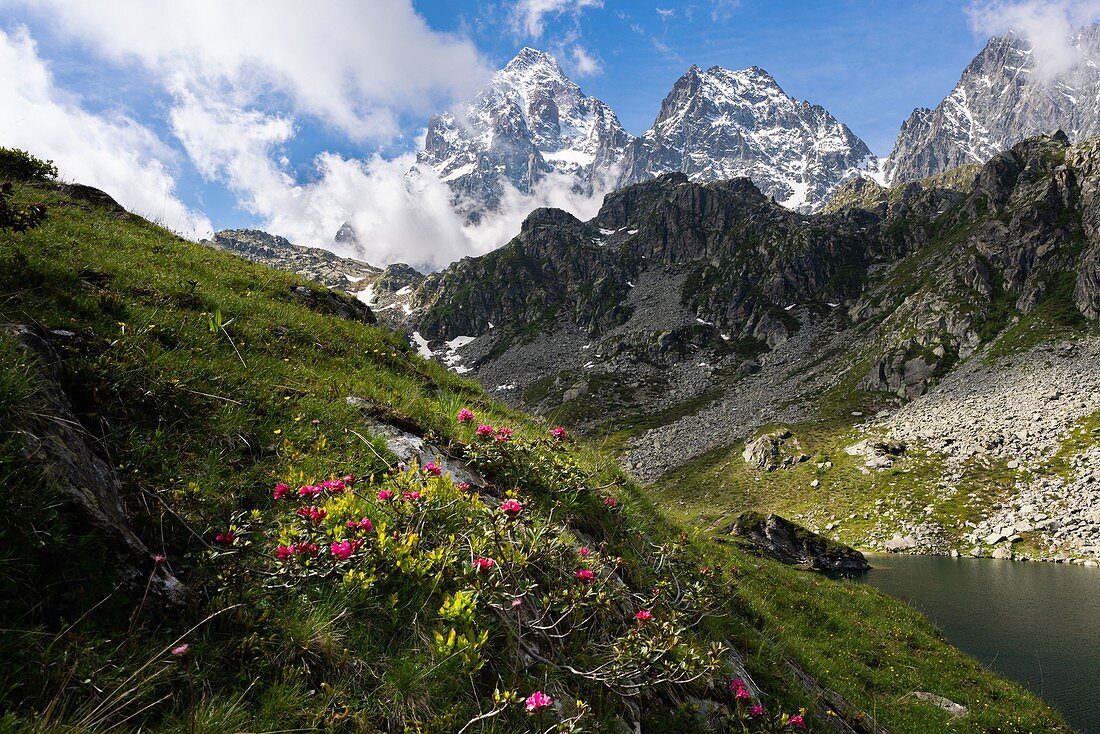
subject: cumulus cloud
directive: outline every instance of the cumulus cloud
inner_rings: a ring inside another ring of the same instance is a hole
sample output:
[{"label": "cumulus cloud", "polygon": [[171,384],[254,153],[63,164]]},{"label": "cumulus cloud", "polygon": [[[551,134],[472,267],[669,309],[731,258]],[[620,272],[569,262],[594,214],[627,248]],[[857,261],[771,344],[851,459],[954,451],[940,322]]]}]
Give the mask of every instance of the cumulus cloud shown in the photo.
[{"label": "cumulus cloud", "polygon": [[[484,218],[477,226],[467,224],[452,205],[452,191],[429,170],[417,169],[414,153],[386,159],[376,154],[364,161],[324,152],[314,157],[312,181],[299,184],[286,169],[281,150],[294,134],[293,121],[256,110],[240,110],[219,100],[188,96],[172,113],[171,126],[204,176],[224,182],[235,195],[241,207],[264,220],[264,228],[300,244],[322,246],[382,266],[402,261],[423,269],[438,269],[464,256],[482,254],[505,243],[518,232],[523,219],[536,206],[558,206],[587,218],[594,214],[600,200],[573,193],[569,179],[552,177],[543,181],[534,196],[507,189],[499,211]],[[343,222],[350,222],[358,235],[359,249],[340,249],[332,238]]]},{"label": "cumulus cloud", "polygon": [[212,225],[204,216],[191,210],[177,198],[173,173],[175,153],[150,130],[129,117],[120,114],[101,116],[86,111],[78,98],[59,89],[26,28],[17,26],[10,34],[0,29],[0,78],[6,80],[0,86],[0,145],[27,149],[40,157],[54,160],[62,177],[104,189],[128,209],[192,238],[210,233]]},{"label": "cumulus cloud", "polygon": [[985,35],[997,35],[1012,31],[1024,36],[1031,42],[1037,70],[1046,78],[1059,77],[1079,63],[1083,58],[1082,49],[1073,43],[1074,29],[1083,25],[1100,22],[1100,4],[1094,0],[994,0],[972,3],[967,10],[971,25],[974,30]]},{"label": "cumulus cloud", "polygon": [[97,55],[120,64],[137,62],[178,88],[196,93],[212,88],[242,104],[274,93],[289,98],[296,112],[318,118],[357,141],[384,141],[399,134],[398,115],[403,112],[430,113],[456,96],[464,96],[478,87],[491,73],[470,40],[433,31],[406,0],[334,0],[310,4],[297,0],[196,0],[184,3],[173,0],[113,0],[109,11],[100,3],[65,0],[0,0],[0,6],[21,6],[49,21],[54,32],[89,45]]},{"label": "cumulus cloud", "polygon": [[599,59],[593,55],[585,48],[579,45],[575,45],[570,49],[571,59],[571,67],[575,76],[582,77],[594,76],[602,73],[602,65]]},{"label": "cumulus cloud", "polygon": [[518,0],[513,6],[511,13],[512,22],[514,28],[532,38],[537,39],[543,35],[546,16],[569,14],[576,17],[584,10],[588,8],[603,8],[603,0]]}]

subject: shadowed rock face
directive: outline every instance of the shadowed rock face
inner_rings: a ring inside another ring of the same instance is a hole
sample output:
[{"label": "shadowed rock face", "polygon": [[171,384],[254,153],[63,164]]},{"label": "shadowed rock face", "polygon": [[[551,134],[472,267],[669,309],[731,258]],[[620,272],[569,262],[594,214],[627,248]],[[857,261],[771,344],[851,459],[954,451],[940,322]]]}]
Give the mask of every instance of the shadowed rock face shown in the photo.
[{"label": "shadowed rock face", "polygon": [[1039,63],[1027,39],[1011,34],[992,38],[965,70],[952,92],[933,110],[922,108],[915,110],[901,128],[892,154],[883,167],[889,182],[896,184],[917,180],[968,163],[982,163],[1028,137],[1058,129],[1065,130],[1072,141],[1082,140],[1100,133],[1100,26],[1092,25],[1079,29],[1070,40],[1071,51],[1077,58],[1068,68],[1053,70]]},{"label": "shadowed rock face", "polygon": [[746,539],[761,552],[784,563],[807,566],[814,570],[834,572],[867,571],[870,567],[863,554],[854,549],[808,530],[778,515],[772,514],[766,515],[746,511],[725,532]]}]

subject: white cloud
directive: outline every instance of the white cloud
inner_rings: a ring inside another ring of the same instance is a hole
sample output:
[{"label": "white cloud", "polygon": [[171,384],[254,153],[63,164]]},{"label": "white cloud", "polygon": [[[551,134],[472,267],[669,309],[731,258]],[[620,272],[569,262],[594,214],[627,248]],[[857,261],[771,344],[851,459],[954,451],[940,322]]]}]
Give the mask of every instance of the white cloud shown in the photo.
[{"label": "white cloud", "polygon": [[603,0],[517,0],[512,8],[511,15],[513,25],[517,30],[532,38],[540,38],[544,31],[544,20],[546,16],[570,14],[576,17],[586,8],[603,8]]},{"label": "white cloud", "polygon": [[204,176],[226,182],[244,209],[262,219],[264,229],[286,237],[295,243],[337,249],[332,238],[343,223],[350,220],[359,237],[360,249],[340,252],[381,266],[404,261],[419,268],[438,269],[464,256],[488,253],[518,233],[522,220],[536,206],[559,206],[587,218],[593,215],[600,201],[572,193],[570,180],[550,178],[543,182],[535,196],[525,196],[511,188],[506,192],[500,211],[484,218],[478,226],[467,225],[451,204],[452,191],[429,171],[408,172],[416,165],[414,153],[387,160],[375,155],[364,161],[321,152],[314,160],[315,174],[312,183],[298,184],[284,169],[286,164],[278,161],[280,147],[290,140],[295,128],[291,120],[252,110],[244,112],[218,100],[204,100],[190,95],[172,113],[171,126]]},{"label": "white cloud", "polygon": [[712,0],[711,5],[711,18],[713,22],[717,22],[729,20],[734,10],[740,6],[740,0]]},{"label": "white cloud", "polygon": [[102,3],[65,0],[0,0],[0,6],[20,6],[50,22],[52,31],[89,45],[98,56],[122,64],[138,62],[176,89],[198,93],[215,88],[240,107],[273,94],[289,97],[296,112],[320,119],[356,141],[386,141],[399,134],[398,117],[403,112],[428,113],[457,96],[464,96],[479,87],[490,72],[470,40],[433,31],[407,0],[330,0],[320,3],[283,0],[252,2],[245,0],[113,0],[108,10]]},{"label": "white cloud", "polygon": [[1100,3],[1095,0],[1038,0],[1012,1],[995,0],[983,2],[973,2],[967,9],[972,29],[985,35],[997,35],[1013,31],[1025,37],[1031,42],[1037,70],[1046,78],[1055,78],[1065,73],[1082,60],[1082,52],[1071,41],[1074,28],[1100,21]]},{"label": "white cloud", "polygon": [[598,58],[590,54],[590,52],[581,45],[574,45],[570,51],[572,58],[571,68],[575,76],[580,77],[594,76],[602,73],[602,64]]},{"label": "white cloud", "polygon": [[675,17],[676,12],[673,8],[668,9],[657,7],[655,10],[662,20],[667,20],[671,18]]},{"label": "white cloud", "polygon": [[103,189],[128,209],[187,236],[194,237],[209,234],[212,225],[204,216],[191,210],[177,198],[171,165],[175,154],[147,128],[124,115],[96,116],[82,108],[80,100],[57,87],[34,42],[25,28],[18,27],[9,34],[0,29],[0,109],[0,145],[28,149],[37,156],[54,160],[63,178]]}]

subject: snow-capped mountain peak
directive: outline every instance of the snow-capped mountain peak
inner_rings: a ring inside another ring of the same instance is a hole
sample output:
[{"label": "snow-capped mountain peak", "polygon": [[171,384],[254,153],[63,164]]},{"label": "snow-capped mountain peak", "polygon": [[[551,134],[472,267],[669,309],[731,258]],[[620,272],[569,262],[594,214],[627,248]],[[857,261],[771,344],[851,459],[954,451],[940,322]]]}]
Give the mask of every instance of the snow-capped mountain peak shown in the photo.
[{"label": "snow-capped mountain peak", "polygon": [[663,103],[652,128],[629,147],[624,168],[623,183],[633,183],[672,171],[682,171],[695,181],[720,180],[743,176],[752,179],[760,189],[788,207],[810,212],[819,208],[842,180],[855,172],[876,175],[878,162],[864,143],[822,107],[790,98],[768,72],[757,66],[735,71],[716,66],[705,70],[693,65],[675,84]]}]

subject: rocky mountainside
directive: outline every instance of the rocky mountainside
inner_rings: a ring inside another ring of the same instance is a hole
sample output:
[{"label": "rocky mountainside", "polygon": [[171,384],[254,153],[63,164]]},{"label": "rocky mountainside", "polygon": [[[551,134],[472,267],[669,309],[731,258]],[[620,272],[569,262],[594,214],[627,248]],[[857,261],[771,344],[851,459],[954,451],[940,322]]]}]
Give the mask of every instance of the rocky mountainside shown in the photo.
[{"label": "rocky mountainside", "polygon": [[378,277],[382,270],[359,260],[340,257],[325,249],[292,244],[286,238],[258,230],[239,229],[217,231],[212,240],[201,240],[202,244],[239,255],[247,259],[280,269],[294,272],[331,288],[336,288],[353,293],[359,290],[358,284],[368,282]]},{"label": "rocky mountainside", "polygon": [[890,183],[906,183],[968,163],[982,163],[1027,137],[1057,129],[1063,129],[1071,140],[1080,140],[1100,133],[1100,24],[1081,28],[1070,40],[1076,58],[1067,69],[1054,69],[1038,60],[1028,39],[1012,34],[992,38],[967,67],[953,90],[935,109],[917,108],[903,125],[891,155],[884,163],[885,176]]},{"label": "rocky mountainside", "polygon": [[756,66],[736,72],[715,66],[706,71],[694,65],[677,81],[664,101],[652,128],[629,145],[624,160],[623,183],[636,183],[669,172],[684,172],[692,181],[707,182],[748,176],[764,193],[786,207],[808,212],[820,208],[841,181],[856,171],[875,176],[878,162],[865,143],[821,106],[790,98],[767,72]]},{"label": "rocky mountainside", "polygon": [[[956,485],[970,475],[947,460],[943,447],[884,423],[903,406],[917,424],[942,381],[965,365],[1007,354],[1029,355],[1052,339],[1090,339],[1100,315],[1100,139],[1072,145],[1064,134],[1031,138],[976,168],[888,190],[867,181],[850,181],[829,213],[807,216],[779,207],[746,179],[700,185],[674,173],[609,194],[597,217],[586,223],[558,210],[533,212],[514,241],[494,253],[462,261],[418,284],[410,319],[428,348],[456,357],[499,397],[599,434],[612,433],[628,467],[643,480],[660,482],[728,447],[739,467],[742,443],[764,425],[816,426],[836,440],[824,453],[855,445],[862,434],[896,431],[942,462],[937,481]],[[1073,379],[1052,426],[1054,446],[1100,406],[1100,398],[1088,380]],[[974,440],[965,458],[1044,466],[1056,448],[1030,460],[1023,451],[992,452],[989,442]],[[857,447],[852,471],[887,471],[896,461],[882,453]],[[873,545],[890,539],[892,527],[867,525],[842,540]],[[1092,347],[1082,347],[1072,369],[1087,371]],[[1002,434],[1019,431],[1014,414],[1002,411]],[[944,543],[948,534],[918,533],[914,543]],[[998,378],[1008,391],[1022,377],[1011,369]],[[829,460],[800,464],[787,472],[818,471]],[[762,504],[756,509],[812,516]]]},{"label": "rocky mountainside", "polygon": [[552,55],[526,47],[489,81],[487,87],[458,111],[433,116],[430,120],[423,150],[418,156],[418,165],[428,168],[454,190],[459,208],[473,215],[498,205],[507,185],[527,195],[548,176],[557,175],[578,192],[589,193],[610,183],[599,178],[616,169],[630,138],[610,108],[599,99],[586,96],[574,82],[567,78]]},{"label": "rocky mountainside", "polygon": [[757,67],[733,72],[716,66],[704,71],[694,65],[678,80],[664,101],[652,128],[636,140],[623,129],[612,110],[602,101],[585,95],[548,54],[527,47],[494,76],[487,87],[458,111],[433,116],[417,163],[450,185],[460,209],[474,218],[498,206],[508,186],[526,195],[551,176],[578,192],[592,194],[674,172],[684,172],[692,181],[707,182],[748,176],[764,193],[790,208],[809,212],[821,207],[838,184],[856,170],[875,177],[878,163],[864,143],[822,107],[790,98],[767,72]]}]

